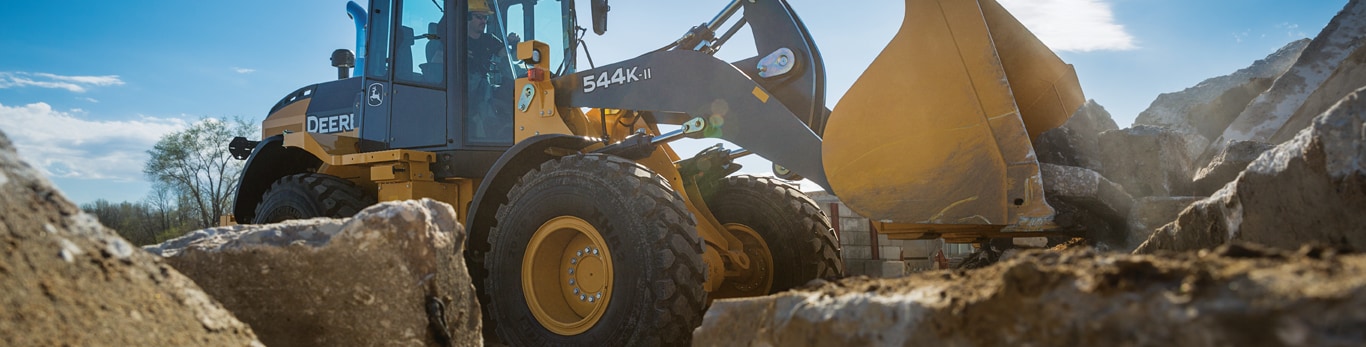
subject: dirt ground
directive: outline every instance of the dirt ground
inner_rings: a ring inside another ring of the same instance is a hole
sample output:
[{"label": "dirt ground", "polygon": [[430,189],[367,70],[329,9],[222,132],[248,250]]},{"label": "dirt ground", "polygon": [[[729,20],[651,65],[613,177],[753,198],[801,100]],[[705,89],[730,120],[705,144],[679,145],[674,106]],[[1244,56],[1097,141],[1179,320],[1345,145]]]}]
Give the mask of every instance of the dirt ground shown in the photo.
[{"label": "dirt ground", "polygon": [[718,302],[694,336],[696,345],[755,345],[812,346],[837,345],[933,345],[997,346],[1001,345],[1088,346],[1112,345],[1123,346],[1169,345],[1192,346],[1330,345],[1359,346],[1366,342],[1366,333],[1358,328],[1366,325],[1366,257],[1330,249],[1306,247],[1294,253],[1233,244],[1210,251],[1137,256],[1098,253],[1086,247],[1022,252],[982,269],[926,272],[895,279],[856,277],[830,282],[821,280],[793,291],[769,297]]}]

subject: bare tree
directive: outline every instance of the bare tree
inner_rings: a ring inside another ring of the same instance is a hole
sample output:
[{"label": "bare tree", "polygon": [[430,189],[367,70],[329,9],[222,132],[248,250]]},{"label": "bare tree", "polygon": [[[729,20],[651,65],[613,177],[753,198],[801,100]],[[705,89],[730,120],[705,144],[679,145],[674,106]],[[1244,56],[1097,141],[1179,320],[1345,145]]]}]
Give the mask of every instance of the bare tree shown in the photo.
[{"label": "bare tree", "polygon": [[194,214],[197,227],[204,228],[216,225],[219,216],[227,212],[230,200],[235,192],[237,181],[243,168],[243,162],[233,159],[227,149],[227,143],[235,136],[256,137],[256,128],[248,121],[238,118],[229,120],[203,119],[184,130],[165,135],[148,153],[151,157],[145,165],[143,170],[150,180],[164,184],[184,198],[181,207],[190,209]]}]

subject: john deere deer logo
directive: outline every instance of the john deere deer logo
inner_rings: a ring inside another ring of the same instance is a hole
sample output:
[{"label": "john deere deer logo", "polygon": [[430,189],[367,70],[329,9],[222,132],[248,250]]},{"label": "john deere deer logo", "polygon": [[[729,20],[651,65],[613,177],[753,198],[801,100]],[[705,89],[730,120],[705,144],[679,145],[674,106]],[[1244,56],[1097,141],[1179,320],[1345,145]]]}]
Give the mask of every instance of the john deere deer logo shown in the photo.
[{"label": "john deere deer logo", "polygon": [[380,83],[372,83],[368,88],[367,99],[367,103],[369,106],[376,107],[382,105],[383,101],[383,85]]}]

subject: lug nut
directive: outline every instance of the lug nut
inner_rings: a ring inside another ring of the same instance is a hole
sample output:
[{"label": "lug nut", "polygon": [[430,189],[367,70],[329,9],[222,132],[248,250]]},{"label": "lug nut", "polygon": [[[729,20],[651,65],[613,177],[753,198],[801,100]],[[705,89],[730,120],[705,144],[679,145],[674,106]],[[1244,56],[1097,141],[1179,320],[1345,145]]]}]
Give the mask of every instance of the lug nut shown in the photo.
[{"label": "lug nut", "polygon": [[573,275],[575,272],[576,271],[572,268],[568,269],[568,275]]},{"label": "lug nut", "polygon": [[580,301],[584,301],[588,299],[587,298],[585,295],[580,295],[579,297]]},{"label": "lug nut", "polygon": [[580,294],[580,289],[578,288],[574,288],[573,291],[574,294]]},{"label": "lug nut", "polygon": [[569,285],[575,285],[576,283],[575,279],[571,279],[568,281]]}]

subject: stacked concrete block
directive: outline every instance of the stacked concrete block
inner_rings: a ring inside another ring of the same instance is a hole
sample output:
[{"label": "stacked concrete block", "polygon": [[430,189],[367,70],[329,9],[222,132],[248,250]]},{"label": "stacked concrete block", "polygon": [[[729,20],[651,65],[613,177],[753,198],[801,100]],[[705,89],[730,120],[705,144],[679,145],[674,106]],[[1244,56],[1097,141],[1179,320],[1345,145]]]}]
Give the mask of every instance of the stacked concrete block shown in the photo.
[{"label": "stacked concrete block", "polygon": [[902,259],[904,252],[900,244],[895,243],[885,235],[877,234],[875,239],[869,220],[855,213],[834,196],[824,192],[806,192],[831,218],[831,222],[840,237],[841,247],[841,255],[845,262],[846,274],[850,276],[862,275],[872,277],[904,277],[908,272],[907,263]]}]

